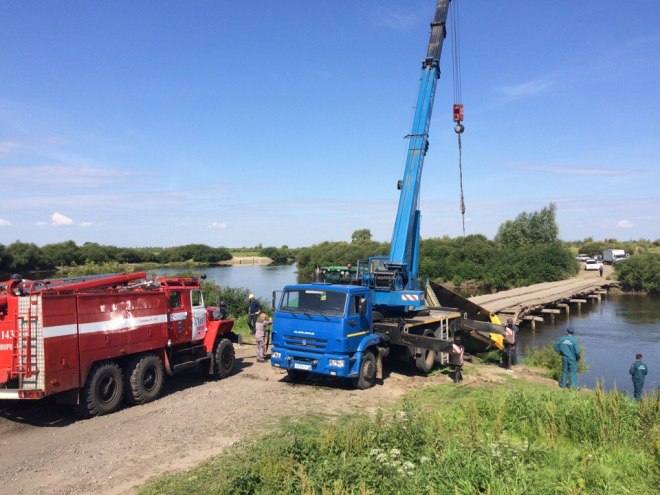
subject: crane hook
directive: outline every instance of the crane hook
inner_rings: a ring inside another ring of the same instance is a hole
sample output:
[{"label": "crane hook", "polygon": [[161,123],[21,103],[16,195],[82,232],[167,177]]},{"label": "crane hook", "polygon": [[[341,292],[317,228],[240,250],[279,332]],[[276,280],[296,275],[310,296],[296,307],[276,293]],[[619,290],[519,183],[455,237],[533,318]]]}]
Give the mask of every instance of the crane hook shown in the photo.
[{"label": "crane hook", "polygon": [[460,134],[462,134],[463,133],[465,128],[464,128],[463,124],[459,121],[455,126],[454,129],[455,133]]}]

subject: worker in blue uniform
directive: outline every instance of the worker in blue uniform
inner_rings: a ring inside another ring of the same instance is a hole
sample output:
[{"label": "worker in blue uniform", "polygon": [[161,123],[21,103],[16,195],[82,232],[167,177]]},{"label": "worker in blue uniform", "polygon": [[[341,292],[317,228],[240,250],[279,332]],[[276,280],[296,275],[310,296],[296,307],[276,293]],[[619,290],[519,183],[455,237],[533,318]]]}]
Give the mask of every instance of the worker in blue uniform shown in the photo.
[{"label": "worker in blue uniform", "polygon": [[580,347],[577,341],[574,337],[574,329],[570,327],[566,329],[566,335],[559,338],[554,345],[554,349],[562,358],[562,372],[560,384],[561,389],[567,387],[567,380],[570,375],[570,388],[577,388],[577,370],[578,362],[581,357],[581,352]]},{"label": "worker in blue uniform", "polygon": [[645,379],[645,377],[648,373],[648,368],[646,364],[642,360],[643,357],[642,354],[636,354],[636,360],[631,366],[629,372],[632,377],[634,392],[634,398],[637,400],[641,400],[642,396],[642,391]]}]

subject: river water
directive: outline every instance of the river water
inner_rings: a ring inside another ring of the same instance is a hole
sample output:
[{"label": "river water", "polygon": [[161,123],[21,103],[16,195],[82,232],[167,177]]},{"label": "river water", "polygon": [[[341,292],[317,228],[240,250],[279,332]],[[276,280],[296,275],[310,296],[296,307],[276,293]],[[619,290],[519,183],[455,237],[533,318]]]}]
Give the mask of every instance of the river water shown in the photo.
[{"label": "river water", "polygon": [[580,313],[572,304],[570,316],[557,315],[553,324],[547,317],[545,323],[537,325],[536,331],[532,331],[530,327],[525,326],[520,330],[518,340],[523,358],[526,348],[541,346],[554,341],[565,333],[566,328],[571,325],[576,331],[575,335],[583,349],[584,358],[590,367],[588,371],[578,377],[579,384],[591,388],[595,386],[597,380],[604,380],[605,388],[610,389],[615,387],[632,393],[632,382],[628,371],[638,352],[644,355],[643,361],[648,365],[649,371],[643,390],[647,392],[660,386],[660,297],[641,295],[618,295],[610,294],[603,297],[601,302],[583,304]]},{"label": "river water", "polygon": [[[645,392],[660,386],[660,296],[622,295],[605,295],[601,302],[583,304],[580,312],[572,305],[570,316],[557,315],[552,323],[548,317],[545,323],[537,325],[536,332],[524,325],[519,334],[520,353],[523,358],[526,349],[544,345],[555,340],[564,333],[567,326],[575,327],[577,337],[584,350],[584,356],[590,369],[578,377],[579,384],[592,388],[598,380],[603,380],[607,390],[614,387],[631,392],[632,386],[628,371],[637,353],[642,353],[649,370],[645,385]],[[303,281],[298,279],[295,265],[264,266],[260,265],[235,265],[203,268],[199,270],[221,286],[247,288],[259,298],[270,302],[273,290],[279,290],[285,285]],[[182,268],[157,269],[158,274],[172,274],[180,272]]]}]

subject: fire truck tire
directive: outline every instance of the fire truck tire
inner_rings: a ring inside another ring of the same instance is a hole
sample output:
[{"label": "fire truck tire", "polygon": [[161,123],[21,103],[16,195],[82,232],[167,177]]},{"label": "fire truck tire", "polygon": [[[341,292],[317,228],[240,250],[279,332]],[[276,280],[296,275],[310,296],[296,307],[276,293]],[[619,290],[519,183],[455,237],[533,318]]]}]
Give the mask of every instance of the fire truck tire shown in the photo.
[{"label": "fire truck tire", "polygon": [[125,370],[125,389],[126,387],[125,400],[130,404],[142,404],[153,401],[161,395],[164,385],[164,366],[160,357],[154,354],[146,354],[135,358],[130,361]]},{"label": "fire truck tire", "polygon": [[85,385],[81,391],[80,402],[77,409],[78,414],[83,417],[88,417],[104,415],[114,412],[120,407],[124,392],[124,385],[121,368],[115,363],[110,361],[96,363],[91,369]]},{"label": "fire truck tire", "polygon": [[214,376],[221,379],[230,376],[233,371],[235,363],[235,353],[233,345],[231,341],[227,339],[222,339],[216,349],[214,356]]},{"label": "fire truck tire", "polygon": [[372,351],[368,351],[363,354],[358,377],[352,379],[352,383],[354,387],[361,390],[365,390],[375,385],[377,365],[376,359]]},{"label": "fire truck tire", "polygon": [[[436,356],[436,351],[425,349],[418,349],[418,355],[416,358],[416,367],[425,373],[429,373],[433,368],[435,362]],[[425,329],[423,335],[423,336],[428,337],[435,337],[435,333],[430,329]]]}]

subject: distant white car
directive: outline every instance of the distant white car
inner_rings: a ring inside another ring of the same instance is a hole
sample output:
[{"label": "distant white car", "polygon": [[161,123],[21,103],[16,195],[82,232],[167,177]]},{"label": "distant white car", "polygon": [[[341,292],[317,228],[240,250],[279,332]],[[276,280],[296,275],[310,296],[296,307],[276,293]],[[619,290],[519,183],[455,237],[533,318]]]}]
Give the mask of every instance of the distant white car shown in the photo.
[{"label": "distant white car", "polygon": [[603,266],[602,262],[599,261],[594,259],[587,259],[585,262],[585,270],[589,271],[594,270],[598,270]]}]

